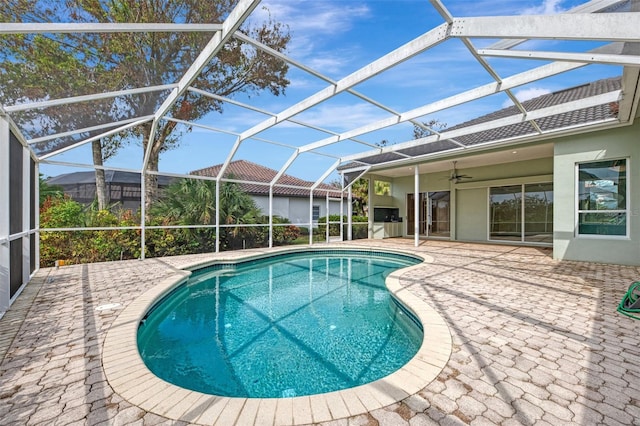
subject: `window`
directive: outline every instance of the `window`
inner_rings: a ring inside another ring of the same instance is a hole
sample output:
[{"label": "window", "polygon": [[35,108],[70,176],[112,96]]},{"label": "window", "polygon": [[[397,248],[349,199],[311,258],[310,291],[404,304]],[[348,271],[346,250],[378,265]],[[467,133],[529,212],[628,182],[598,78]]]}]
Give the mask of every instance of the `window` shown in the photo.
[{"label": "window", "polygon": [[553,242],[553,183],[537,183],[535,184],[528,184],[494,187],[490,188],[490,227],[489,240],[549,243]]},{"label": "window", "polygon": [[312,208],[312,220],[314,221],[318,221],[320,216],[320,206],[318,205],[313,205]]},{"label": "window", "polygon": [[374,181],[374,192],[376,195],[385,196],[390,196],[391,194],[391,183],[387,181],[375,180]]},{"label": "window", "polygon": [[577,202],[578,218],[577,229],[579,235],[602,235],[627,236],[628,197],[627,180],[627,159],[620,159],[577,164],[578,179]]}]

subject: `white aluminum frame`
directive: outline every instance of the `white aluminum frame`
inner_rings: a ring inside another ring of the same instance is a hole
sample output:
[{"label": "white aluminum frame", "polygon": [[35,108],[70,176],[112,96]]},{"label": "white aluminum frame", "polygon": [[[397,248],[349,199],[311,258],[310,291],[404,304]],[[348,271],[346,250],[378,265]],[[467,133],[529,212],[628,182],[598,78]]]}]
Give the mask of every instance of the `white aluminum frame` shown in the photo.
[{"label": "white aluminum frame", "polygon": [[[0,174],[0,206],[3,206],[3,211],[0,215],[0,319],[8,309],[10,305],[10,240],[9,235],[10,231],[9,212],[9,196],[10,174],[5,172]],[[9,156],[9,137],[10,127],[8,122],[0,109],[0,171],[6,171],[10,169]]]},{"label": "white aluminum frame", "polygon": [[[141,173],[141,249],[144,258],[145,238],[145,225],[144,176],[149,173],[222,182],[226,171],[242,143],[250,139],[291,149],[292,153],[270,183],[258,183],[269,186],[269,246],[273,244],[273,190],[282,176],[305,153],[326,156],[336,161],[307,188],[309,195],[309,225],[312,229],[314,190],[341,166],[340,174],[356,173],[360,176],[378,169],[417,163],[429,159],[452,158],[460,154],[541,139],[551,134],[564,134],[632,124],[640,101],[640,31],[637,24],[640,20],[640,0],[631,0],[631,12],[609,13],[627,0],[592,0],[563,14],[531,16],[454,17],[441,0],[430,0],[431,5],[443,17],[443,23],[341,79],[336,81],[240,32],[239,28],[258,6],[260,0],[241,0],[223,24],[126,23],[122,24],[3,23],[0,35],[17,34],[197,31],[215,33],[179,81],[170,84],[11,105],[0,106],[0,154],[7,148],[9,127],[14,129],[25,149],[25,164],[34,157],[37,170],[40,163],[104,169],[125,170],[111,167],[76,164],[54,161],[50,158],[103,137],[152,121],[151,142],[159,120],[168,120],[212,131],[235,135],[236,139],[216,177],[208,177],[147,171],[151,145],[150,142],[139,170],[127,170]],[[328,86],[279,112],[268,111],[197,89],[190,86],[206,65],[232,36],[325,82]],[[399,112],[355,90],[356,86],[450,39],[459,39],[494,81],[407,111]],[[172,91],[153,115],[106,123],[25,140],[11,120],[12,113],[28,110],[163,90]],[[511,99],[521,113],[509,117],[459,129],[438,132],[430,128],[431,136],[383,147],[357,139],[361,135],[403,123],[410,123],[423,127],[421,117],[487,97],[502,92]],[[622,89],[580,100],[528,112],[512,93],[512,89],[587,66],[592,64],[604,64],[624,67]],[[194,123],[166,116],[178,99],[186,90],[269,116],[256,125],[241,131],[222,129],[202,123]],[[341,93],[349,94],[384,111],[389,117],[338,133],[300,120],[296,116]],[[619,102],[618,118],[566,127],[545,132],[535,123],[537,119],[611,102]],[[525,41],[539,39],[605,41],[608,45],[583,53],[569,53],[511,49]],[[286,121],[325,133],[327,137],[299,146],[263,138],[260,133]],[[531,133],[518,138],[490,141],[469,148],[456,141],[458,137],[527,121],[532,127]],[[517,60],[540,59],[555,61],[511,76],[499,76],[486,60],[488,56]],[[103,129],[112,129],[40,156],[34,155],[33,144]],[[2,213],[0,223],[0,310],[3,305],[2,287],[8,263],[8,215]],[[400,152],[404,149],[444,140],[450,141],[458,146],[446,152],[413,156]],[[367,150],[349,155],[330,155],[319,150],[345,141],[362,144]],[[7,155],[0,156],[0,206],[7,207],[9,181]],[[392,152],[400,158],[381,164],[367,164],[366,157]],[[476,39],[502,39],[485,49],[477,49],[472,42]],[[351,183],[345,186],[343,180],[342,194],[346,191],[351,202]],[[220,231],[219,215],[216,211],[215,230]],[[351,239],[351,220],[348,219],[347,239]],[[39,230],[25,229],[20,234],[28,235]],[[219,185],[216,185],[216,202],[219,202]],[[34,179],[25,172],[23,179]],[[314,240],[311,229],[310,244]]]}]

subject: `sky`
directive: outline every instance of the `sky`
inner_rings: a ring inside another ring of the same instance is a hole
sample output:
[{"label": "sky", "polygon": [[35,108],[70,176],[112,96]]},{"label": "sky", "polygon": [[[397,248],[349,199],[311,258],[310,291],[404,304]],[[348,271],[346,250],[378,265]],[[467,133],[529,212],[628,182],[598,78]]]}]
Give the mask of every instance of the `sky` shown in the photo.
[{"label": "sky", "polygon": [[[256,22],[269,18],[287,24],[292,36],[286,55],[333,80],[339,80],[443,23],[443,19],[427,0],[320,0],[271,0],[262,2],[249,19]],[[450,40],[356,86],[354,90],[398,112],[404,112],[495,80],[477,63],[460,40]],[[162,154],[159,171],[182,174],[226,161],[236,137],[195,127],[183,134],[180,147]],[[290,123],[282,123],[256,135],[279,145],[249,139],[242,142],[233,160],[243,159],[279,170],[294,152],[293,148],[325,139],[329,134]],[[299,121],[338,133],[389,117],[389,113],[350,94],[344,93],[296,116]],[[552,14],[565,11],[585,1],[574,0],[443,0],[453,17],[495,15]],[[269,94],[235,95],[233,99],[273,113],[278,113],[326,87],[327,83],[292,66],[288,75],[290,83],[284,96],[276,97]],[[336,156],[370,150],[370,146],[354,142],[346,142],[321,148],[322,155],[304,153],[292,163],[286,173],[312,182],[318,179],[336,163]],[[620,73],[620,69],[610,66],[592,66],[567,75],[540,81],[513,91],[520,101]],[[451,126],[511,105],[507,95],[499,94],[425,117],[421,121],[436,120],[444,126]],[[268,116],[231,105],[225,105],[223,113],[212,113],[197,122],[202,125],[239,133],[265,120]],[[412,125],[405,124],[356,137],[360,141],[372,145],[385,141],[390,144],[412,140]],[[133,142],[107,162],[111,167],[141,169],[142,148]],[[544,64],[539,61],[522,60],[518,61],[489,58],[489,63],[502,78]],[[587,50],[596,46],[580,43],[534,41],[525,43],[521,48],[551,50]],[[90,144],[54,157],[50,160],[91,163]],[[81,169],[42,164],[41,171],[48,177]],[[494,40],[473,40],[474,46],[480,48],[491,44]],[[324,181],[336,180],[338,175],[332,172]]]}]

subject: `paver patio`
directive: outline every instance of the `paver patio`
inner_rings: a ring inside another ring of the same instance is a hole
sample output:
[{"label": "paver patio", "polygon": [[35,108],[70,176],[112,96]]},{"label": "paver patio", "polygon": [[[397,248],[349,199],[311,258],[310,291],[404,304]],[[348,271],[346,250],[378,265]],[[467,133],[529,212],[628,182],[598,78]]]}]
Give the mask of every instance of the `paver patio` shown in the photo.
[{"label": "paver patio", "polygon": [[[527,424],[640,425],[640,322],[616,313],[615,309],[630,283],[640,278],[640,267],[551,260],[551,249],[428,241],[415,248],[411,239],[353,241],[348,244],[400,248],[432,256],[433,262],[402,275],[400,282],[436,310],[449,326],[454,346],[447,366],[429,386],[398,403],[359,416],[340,418],[325,425]],[[0,322],[0,425],[29,425],[128,425],[189,424],[173,421],[138,408],[114,392],[104,376],[101,354],[105,335],[122,309],[138,296],[195,259],[212,259],[213,254],[68,266],[42,269]],[[274,413],[263,413],[239,424],[260,424],[259,419]],[[111,302],[121,305],[113,309],[95,310]],[[340,408],[357,401],[335,401]],[[298,416],[291,410],[291,422]]]}]

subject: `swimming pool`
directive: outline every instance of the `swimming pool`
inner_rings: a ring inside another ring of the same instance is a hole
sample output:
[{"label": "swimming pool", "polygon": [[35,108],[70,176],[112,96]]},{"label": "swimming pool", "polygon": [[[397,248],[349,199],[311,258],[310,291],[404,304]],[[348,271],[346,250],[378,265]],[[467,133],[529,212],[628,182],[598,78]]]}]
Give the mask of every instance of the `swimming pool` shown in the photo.
[{"label": "swimming pool", "polygon": [[231,397],[276,398],[309,395],[350,388],[379,379],[402,367],[416,354],[423,340],[421,325],[385,288],[385,279],[392,271],[421,262],[418,258],[404,255],[347,250],[332,250],[283,254],[234,264],[219,264],[193,272],[191,278],[152,306],[138,328],[138,345],[142,358],[149,369],[161,378],[179,386],[204,393]]}]

